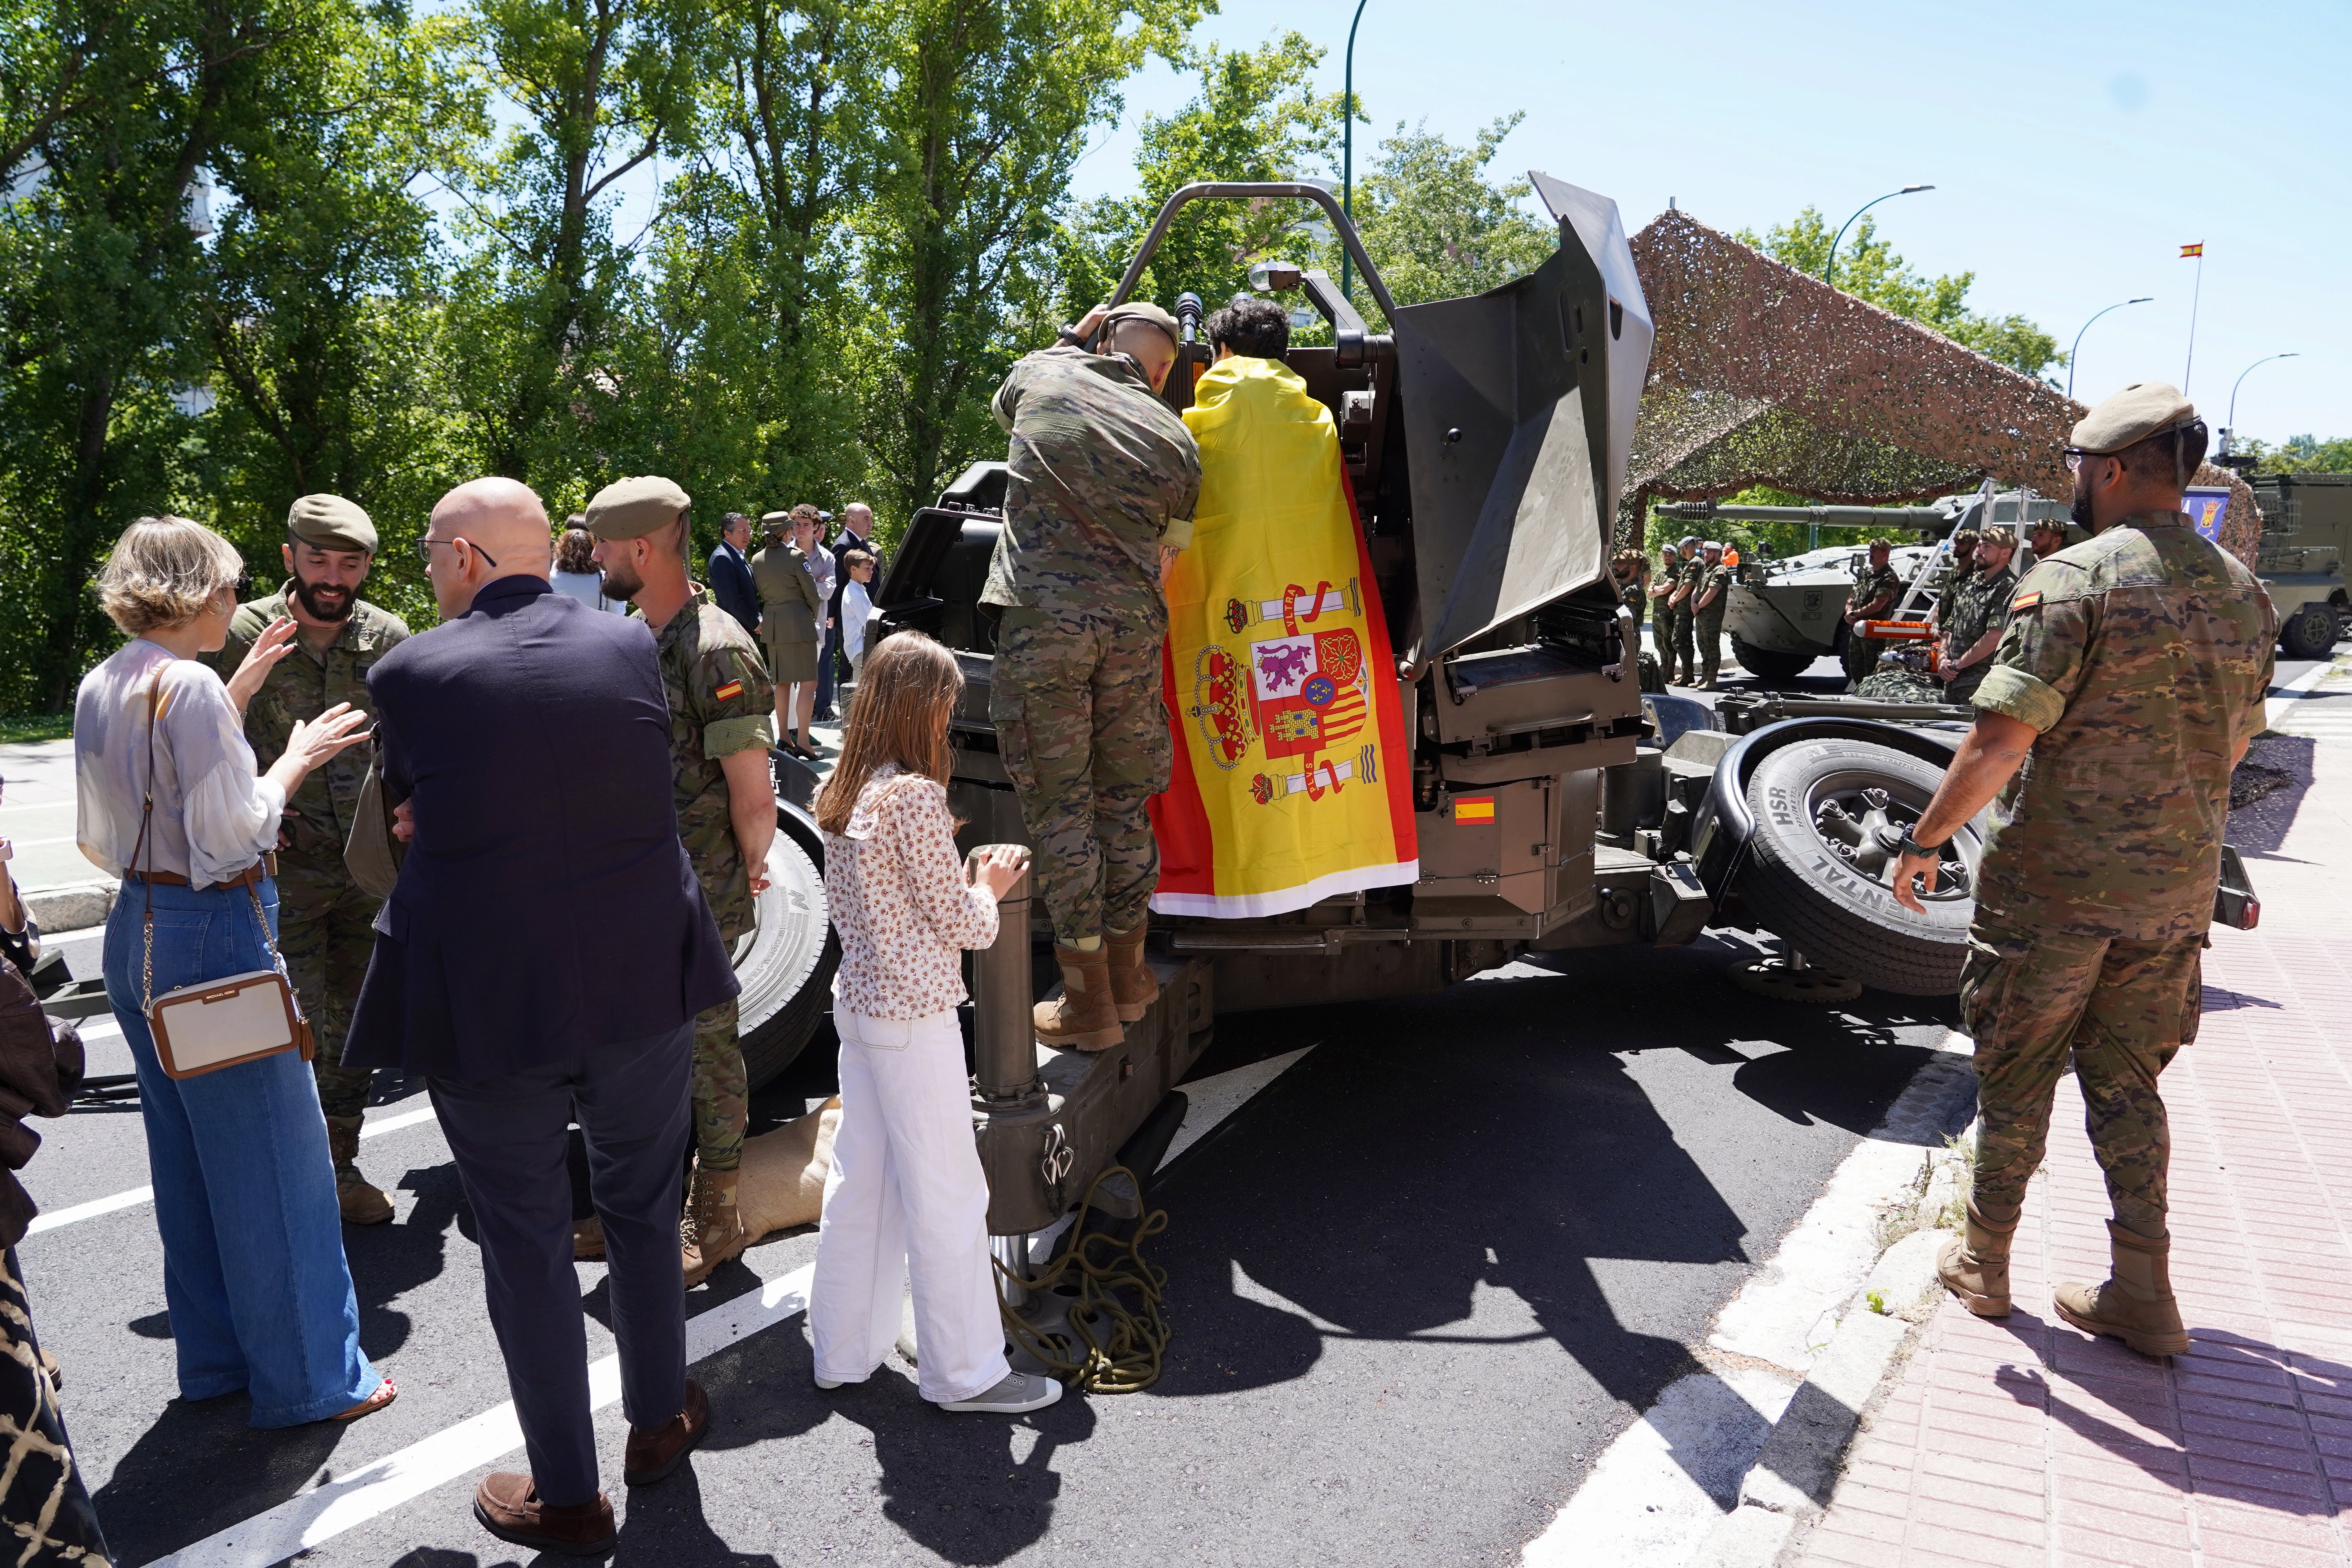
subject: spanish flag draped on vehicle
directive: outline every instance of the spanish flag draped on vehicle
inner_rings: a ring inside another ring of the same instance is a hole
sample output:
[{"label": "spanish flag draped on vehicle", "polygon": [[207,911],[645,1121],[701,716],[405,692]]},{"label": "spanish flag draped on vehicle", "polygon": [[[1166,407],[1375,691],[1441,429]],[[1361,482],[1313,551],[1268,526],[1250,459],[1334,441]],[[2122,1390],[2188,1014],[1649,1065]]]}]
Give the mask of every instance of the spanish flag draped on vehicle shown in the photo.
[{"label": "spanish flag draped on vehicle", "polygon": [[1162,672],[1178,759],[1171,789],[1151,801],[1162,866],[1153,911],[1241,919],[1286,912],[1347,892],[1415,882],[1418,873],[1405,734],[1389,635],[1329,410],[1308,394],[1303,378],[1279,361],[1233,355],[1203,373],[1184,418],[1201,448],[1202,479],[1192,545],[1175,559],[1166,584],[1171,619]]}]

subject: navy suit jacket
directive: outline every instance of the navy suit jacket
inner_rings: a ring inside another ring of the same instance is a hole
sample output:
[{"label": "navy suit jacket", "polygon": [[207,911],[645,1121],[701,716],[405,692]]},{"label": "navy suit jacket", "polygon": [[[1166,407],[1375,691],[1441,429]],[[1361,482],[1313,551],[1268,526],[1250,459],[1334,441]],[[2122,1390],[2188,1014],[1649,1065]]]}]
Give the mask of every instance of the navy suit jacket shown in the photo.
[{"label": "navy suit jacket", "polygon": [[709,585],[719,606],[735,617],[748,633],[755,630],[761,616],[761,600],[747,562],[724,541],[711,552],[708,563]]},{"label": "navy suit jacket", "polygon": [[673,797],[670,721],[653,636],[641,619],[597,613],[530,577],[506,577],[485,585],[467,615],[409,638],[376,662],[368,678],[390,796],[412,802],[415,833],[375,926],[377,940],[350,1028],[344,1061],[477,1082],[667,1033],[738,993],[730,961],[678,836]]}]

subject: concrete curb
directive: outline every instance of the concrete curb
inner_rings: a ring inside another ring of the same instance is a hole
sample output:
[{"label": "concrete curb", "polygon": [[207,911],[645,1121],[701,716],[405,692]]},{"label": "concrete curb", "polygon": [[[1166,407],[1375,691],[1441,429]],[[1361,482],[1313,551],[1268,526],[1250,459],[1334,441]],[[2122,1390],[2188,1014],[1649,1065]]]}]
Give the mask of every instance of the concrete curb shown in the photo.
[{"label": "concrete curb", "polygon": [[1848,1305],[1830,1342],[1812,1364],[1740,1484],[1738,1506],[1711,1531],[1689,1563],[1689,1568],[1772,1568],[1825,1506],[1863,1414],[1899,1360],[1927,1314],[1938,1286],[1935,1260],[1949,1233],[1936,1227],[1916,1231],[1887,1248]]},{"label": "concrete curb", "polygon": [[118,883],[110,880],[25,891],[21,898],[33,921],[46,931],[79,931],[106,924],[118,890]]}]

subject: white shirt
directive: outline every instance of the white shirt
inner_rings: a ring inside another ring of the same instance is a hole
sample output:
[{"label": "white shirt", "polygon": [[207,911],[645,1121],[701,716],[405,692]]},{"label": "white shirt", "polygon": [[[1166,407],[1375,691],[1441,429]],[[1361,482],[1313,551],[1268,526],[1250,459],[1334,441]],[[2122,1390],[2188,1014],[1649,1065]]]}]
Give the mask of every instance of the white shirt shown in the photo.
[{"label": "white shirt", "polygon": [[[836,578],[835,556],[821,542],[813,541],[811,548],[807,554],[807,567],[822,598],[830,604]],[[824,613],[819,613],[820,633],[823,629]]]},{"label": "white shirt", "polygon": [[85,857],[111,876],[130,871],[140,837],[150,764],[148,696],[160,670],[162,705],[153,731],[153,805],[149,847],[137,854],[140,866],[185,876],[195,888],[213,885],[248,867],[275,846],[286,799],[281,786],[257,774],[255,754],[243,733],[242,721],[218,675],[201,662],[178,659],[160,644],[136,638],[86,675],[78,690],[74,726],[78,805],[78,844]]},{"label": "white shirt", "polygon": [[846,655],[854,660],[863,657],[866,623],[874,611],[866,584],[852,578],[843,591],[841,620],[842,644]]},{"label": "white shirt", "polygon": [[944,788],[927,777],[904,775],[895,763],[877,769],[861,793],[844,835],[824,834],[824,884],[843,952],[833,986],[837,1007],[865,1017],[904,1020],[929,1017],[965,1001],[961,952],[992,945],[998,930],[998,908],[988,889],[967,883]]},{"label": "white shirt", "polygon": [[626,601],[609,599],[603,595],[603,577],[601,572],[573,573],[557,570],[550,574],[551,585],[556,592],[575,599],[591,608],[625,614],[628,607]]}]

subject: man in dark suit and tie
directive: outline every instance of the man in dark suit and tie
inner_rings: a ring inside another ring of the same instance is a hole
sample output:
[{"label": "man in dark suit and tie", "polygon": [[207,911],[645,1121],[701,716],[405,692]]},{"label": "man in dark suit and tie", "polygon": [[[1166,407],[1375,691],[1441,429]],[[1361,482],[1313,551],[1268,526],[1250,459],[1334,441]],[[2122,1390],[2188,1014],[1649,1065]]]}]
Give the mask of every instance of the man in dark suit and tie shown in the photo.
[{"label": "man in dark suit and tie", "polygon": [[383,657],[369,674],[386,784],[409,841],[352,1021],[346,1061],[424,1074],[478,1222],[489,1312],[506,1363],[531,1473],[490,1476],[477,1489],[476,1517],[497,1537],[524,1547],[593,1554],[614,1541],[614,1510],[599,1487],[566,1166],[567,1125],[576,1118],[586,1137],[593,1201],[603,1226],[628,1438],[624,1479],[637,1486],[668,1476],[708,1427],[709,1405],[686,1372],[679,1232],[694,1017],[739,989],[675,825],[667,710],[653,637],[640,619],[601,615],[550,589],[551,531],[539,498],[517,481],[487,478],[457,488],[437,504],[420,546],[444,622]]},{"label": "man in dark suit and tie", "polygon": [[707,566],[708,584],[718,605],[734,617],[747,633],[756,633],[760,619],[761,601],[745,552],[752,528],[749,517],[730,511],[724,518],[720,542],[709,555]]}]

